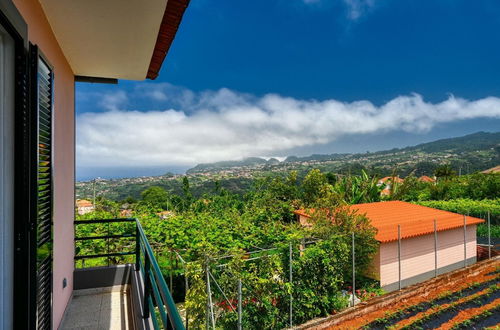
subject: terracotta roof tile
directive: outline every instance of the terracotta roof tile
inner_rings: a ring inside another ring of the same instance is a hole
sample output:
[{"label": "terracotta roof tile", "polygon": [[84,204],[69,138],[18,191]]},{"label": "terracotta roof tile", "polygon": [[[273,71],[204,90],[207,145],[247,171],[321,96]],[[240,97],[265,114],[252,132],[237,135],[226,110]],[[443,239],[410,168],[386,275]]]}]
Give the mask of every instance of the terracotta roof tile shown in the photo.
[{"label": "terracotta roof tile", "polygon": [[404,179],[403,179],[398,176],[392,177],[394,176],[388,176],[383,178],[382,178],[378,180],[379,183],[383,183],[392,182],[393,180],[398,183],[403,183],[404,181]]},{"label": "terracotta roof tile", "polygon": [[90,201],[86,200],[76,200],[76,206],[79,207],[93,207],[93,205]]},{"label": "terracotta roof tile", "polygon": [[418,179],[419,181],[432,183],[436,181],[436,180],[428,176],[424,176],[426,175],[422,176]]},{"label": "terracotta roof tile", "polygon": [[494,173],[500,173],[500,165],[497,166],[483,171],[481,173],[487,174]]},{"label": "terracotta roof tile", "polygon": [[[401,238],[408,238],[434,233],[434,219],[437,223],[437,231],[443,231],[463,227],[464,221],[464,216],[456,213],[436,209],[400,201],[389,201],[385,202],[380,202],[352,205],[351,208],[357,210],[358,214],[365,214],[371,223],[378,231],[375,238],[381,242],[388,242],[398,240],[398,223],[401,227]],[[482,223],[485,221],[478,218],[468,216],[466,219],[466,225],[472,225]],[[306,210],[298,210],[293,213],[307,217],[311,217]]]}]

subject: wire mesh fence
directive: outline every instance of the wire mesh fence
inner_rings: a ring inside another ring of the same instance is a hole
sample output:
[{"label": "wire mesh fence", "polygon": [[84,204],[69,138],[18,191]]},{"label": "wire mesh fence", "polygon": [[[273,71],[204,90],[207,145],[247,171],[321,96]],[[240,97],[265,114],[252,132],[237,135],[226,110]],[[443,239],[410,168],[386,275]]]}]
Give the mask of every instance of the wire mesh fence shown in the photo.
[{"label": "wire mesh fence", "polygon": [[[475,262],[475,239],[475,234],[467,223],[467,216],[463,216],[463,226],[456,228],[452,242],[442,228],[438,220],[429,220],[432,231],[426,234],[427,244],[419,251],[415,250],[415,246],[406,236],[412,224],[397,225],[394,229],[398,233],[397,240],[392,242],[394,256],[389,260],[380,260],[380,245],[378,250],[379,258],[374,258],[369,268],[364,260],[358,266],[357,253],[365,243],[355,233],[338,235],[338,245],[333,245],[331,240],[323,240],[310,238],[286,242],[273,246],[221,256],[206,256],[201,260],[186,260],[182,251],[170,250],[170,264],[165,268],[174,294],[185,303],[184,320],[188,329],[202,327],[214,329],[289,328],[315,317],[331,314],[380,293],[373,290],[377,286],[368,287],[376,281],[389,291],[400,289],[412,284],[412,279],[415,275],[415,264],[419,268],[416,275],[426,273],[428,278],[449,271],[450,257],[445,250],[453,244],[456,267],[466,267]],[[392,269],[389,276],[379,269],[382,264]],[[330,255],[324,253],[327,249],[338,250]],[[427,256],[425,262],[418,263],[423,254]],[[379,266],[378,274],[373,272],[372,266]],[[189,264],[196,266],[189,271],[185,270]],[[488,249],[494,252],[494,245],[490,244]],[[191,279],[200,283],[190,283]]]},{"label": "wire mesh fence", "polygon": [[[313,317],[332,313],[360,301],[352,294],[357,285],[351,280],[355,278],[356,267],[353,240],[354,234],[338,236],[343,243],[313,239],[304,239],[287,242],[271,247],[257,249],[223,256],[211,257],[206,256],[203,260],[186,261],[182,251],[170,250],[178,261],[181,269],[179,279],[175,279],[177,272],[171,272],[167,274],[173,285],[172,290],[175,297],[180,291],[184,291],[184,297],[180,297],[184,304],[184,318],[187,328],[237,329],[266,328],[271,329],[292,327]],[[341,246],[342,258],[333,263],[331,257],[323,252],[328,249],[334,250],[333,244]],[[324,267],[316,267],[321,264],[330,264],[330,272],[321,271]],[[313,297],[324,302],[315,306]],[[349,283],[343,280],[349,278]]]}]

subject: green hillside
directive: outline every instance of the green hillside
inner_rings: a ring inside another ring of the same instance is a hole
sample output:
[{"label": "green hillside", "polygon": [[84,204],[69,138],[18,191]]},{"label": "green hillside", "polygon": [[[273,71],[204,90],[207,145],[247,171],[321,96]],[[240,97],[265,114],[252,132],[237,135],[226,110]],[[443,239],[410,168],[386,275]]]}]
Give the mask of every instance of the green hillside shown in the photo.
[{"label": "green hillside", "polygon": [[[324,172],[329,172],[337,174],[358,174],[362,171],[381,177],[396,174],[404,177],[410,174],[417,176],[425,175],[432,176],[437,167],[447,164],[458,174],[468,174],[494,167],[500,164],[500,132],[493,133],[479,132],[465,136],[440,140],[399,149],[394,149],[370,153],[352,154],[313,155],[305,157],[290,156],[285,161],[281,162],[274,158],[267,160],[261,158],[253,157],[238,161],[227,161],[198,165],[188,171],[186,175],[189,179],[193,193],[197,196],[212,192],[216,189],[221,187],[235,193],[242,194],[248,190],[255,178],[269,176],[282,175],[292,170],[298,171],[299,179],[312,169],[317,168]],[[160,186],[173,193],[178,194],[182,192],[182,180],[184,176],[168,174],[163,176],[105,180],[98,180],[95,184],[91,182],[80,182],[76,183],[77,198],[93,196],[94,186],[98,195],[117,200],[124,199],[128,197],[139,198],[142,191],[151,186]]]}]

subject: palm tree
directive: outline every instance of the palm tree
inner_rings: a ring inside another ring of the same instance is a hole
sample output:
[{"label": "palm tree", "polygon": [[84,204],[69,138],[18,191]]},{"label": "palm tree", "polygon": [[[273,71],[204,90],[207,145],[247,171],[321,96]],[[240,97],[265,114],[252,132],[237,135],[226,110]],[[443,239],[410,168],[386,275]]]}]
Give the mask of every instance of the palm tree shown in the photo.
[{"label": "palm tree", "polygon": [[434,171],[434,175],[438,178],[448,178],[456,175],[456,171],[452,169],[452,168],[449,164],[445,164],[445,165],[440,166]]}]

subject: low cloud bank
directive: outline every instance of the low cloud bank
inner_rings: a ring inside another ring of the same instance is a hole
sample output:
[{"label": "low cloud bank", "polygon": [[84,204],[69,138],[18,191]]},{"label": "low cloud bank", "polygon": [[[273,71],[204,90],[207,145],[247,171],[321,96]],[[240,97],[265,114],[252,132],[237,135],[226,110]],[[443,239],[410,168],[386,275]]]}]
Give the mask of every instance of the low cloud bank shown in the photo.
[{"label": "low cloud bank", "polygon": [[426,132],[437,124],[479,118],[500,118],[500,98],[490,97],[477,100],[468,100],[452,96],[441,103],[428,103],[418,94],[397,97],[381,106],[376,106],[367,100],[347,103],[331,99],[322,101],[296,99],[273,94],[257,97],[225,89],[197,93],[166,84],[158,84],[137,90],[145,96],[174,103],[173,94],[177,99],[177,104],[165,110],[131,111],[124,109],[125,94],[104,97],[106,112],[80,114],[77,119],[77,154],[79,166],[107,167],[118,166],[187,166],[199,163],[242,158],[252,156],[270,156],[294,148],[329,143],[344,135],[395,131]]}]

